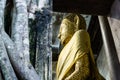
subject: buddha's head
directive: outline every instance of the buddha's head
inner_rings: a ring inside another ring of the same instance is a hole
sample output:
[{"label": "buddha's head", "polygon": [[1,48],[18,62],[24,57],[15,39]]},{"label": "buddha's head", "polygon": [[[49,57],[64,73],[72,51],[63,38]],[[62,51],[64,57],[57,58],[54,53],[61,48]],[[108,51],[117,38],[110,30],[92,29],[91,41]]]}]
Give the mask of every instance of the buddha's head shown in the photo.
[{"label": "buddha's head", "polygon": [[61,23],[59,32],[58,36],[59,40],[60,38],[61,44],[66,45],[72,37],[75,32],[81,29],[86,29],[86,23],[83,17],[79,14],[71,14],[73,13],[69,14],[62,20],[62,23]]}]

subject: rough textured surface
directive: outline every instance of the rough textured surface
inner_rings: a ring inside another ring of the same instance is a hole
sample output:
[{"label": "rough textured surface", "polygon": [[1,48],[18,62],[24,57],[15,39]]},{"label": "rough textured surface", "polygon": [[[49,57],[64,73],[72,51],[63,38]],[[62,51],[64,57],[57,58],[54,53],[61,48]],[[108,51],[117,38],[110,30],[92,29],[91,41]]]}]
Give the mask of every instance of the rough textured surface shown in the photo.
[{"label": "rough textured surface", "polygon": [[119,59],[119,63],[120,61],[120,20],[113,18],[109,18],[109,20],[110,24],[113,37],[115,44],[117,52]]},{"label": "rough textured surface", "polygon": [[[1,69],[0,70],[2,71],[4,79],[7,80],[17,80],[17,78],[12,67],[11,63],[10,63],[6,48],[5,47],[4,43],[2,39],[2,35],[1,34],[4,27],[3,28],[4,24],[4,15],[3,17],[4,13],[4,10],[6,2],[6,0],[1,0],[0,3],[0,67]],[[1,74],[0,77],[1,79]]]},{"label": "rough textured surface", "polygon": [[52,41],[51,36],[51,29],[50,25],[51,15],[47,10],[48,9],[43,9],[43,12],[37,12],[36,15],[36,19],[37,23],[36,21],[37,35],[37,41],[36,46],[37,44],[36,53],[36,61],[35,66],[36,70],[38,73],[41,80],[52,80],[51,75],[52,77],[52,66],[51,68],[52,64],[51,65],[52,61],[51,46]]},{"label": "rough textured surface", "polygon": [[13,63],[14,68],[21,78],[27,80],[35,80],[33,79],[38,80],[39,80],[38,76],[34,69],[30,63],[31,62],[27,62],[25,65],[23,60],[24,59],[19,56],[20,55],[15,55],[17,54],[17,50],[14,44],[7,34],[4,32],[2,32],[2,36],[5,36],[3,37],[2,38],[4,42],[7,50],[8,50],[8,54],[10,58],[12,65]]},{"label": "rough textured surface", "polygon": [[119,63],[120,61],[120,1],[119,0],[115,0],[112,6],[110,15],[108,19],[109,21],[110,26],[112,33],[115,44],[117,52],[119,59]]},{"label": "rough textured surface", "polygon": [[0,80],[3,80],[3,78],[0,70]]},{"label": "rough textured surface", "polygon": [[0,3],[0,34],[1,34],[3,26],[4,26],[4,22],[3,24],[4,21],[4,19],[3,15],[4,17],[4,12],[6,1],[7,0],[1,0]]},{"label": "rough textured surface", "polygon": [[6,49],[1,36],[0,37],[0,67],[4,76],[4,79],[7,80],[18,80],[15,74],[11,64],[8,57]]},{"label": "rough textured surface", "polygon": [[12,39],[14,42],[16,46],[17,50],[19,53],[18,53],[20,56],[28,61],[29,61],[29,42],[28,38],[29,40],[28,35],[28,19],[27,6],[25,1],[21,2],[23,0],[20,1],[21,0],[16,0],[14,4],[15,4],[16,15],[12,17],[15,17],[14,27],[13,25],[12,30]]},{"label": "rough textured surface", "polygon": [[[5,50],[4,48],[6,48],[10,61],[17,74],[20,76],[20,79],[25,80],[41,80],[38,77],[38,76],[35,70],[32,66],[29,60],[29,48],[28,31],[28,20],[27,5],[25,1],[23,0],[15,0],[14,3],[16,11],[16,14],[14,15],[15,19],[15,23],[12,25],[14,25],[13,34],[12,33],[13,37],[13,42],[11,39],[8,35],[4,30],[4,26],[3,24],[4,20],[3,11],[4,13],[5,2],[3,2],[7,0],[1,0],[0,3],[0,14],[1,12],[0,17],[0,37],[1,35],[0,39],[3,39],[1,40],[0,41],[4,40],[3,41],[3,43],[1,42],[0,46],[2,46],[0,50],[1,50],[1,51],[1,55],[3,53],[2,51],[6,51]],[[7,73],[11,73],[11,77],[13,76],[12,71],[13,73],[13,69],[10,68],[10,63],[9,66],[7,65],[8,63],[6,60],[9,60],[7,59],[3,59],[1,58],[0,60],[3,61],[5,60],[5,61],[6,62],[0,62],[4,64],[6,63],[7,66],[5,66],[5,68],[7,67],[8,69],[4,70],[4,69],[1,70],[8,71],[10,72]],[[5,74],[3,75],[8,77],[6,78],[9,78],[7,74]],[[15,80],[10,78],[11,79],[5,79],[8,80]],[[8,57],[5,55],[3,56],[1,57]],[[1,6],[3,3],[4,5],[1,8]],[[4,68],[3,65],[2,67]],[[6,52],[3,52],[5,53],[6,53]],[[4,46],[5,44],[5,47]],[[9,70],[10,69],[10,71]]]}]

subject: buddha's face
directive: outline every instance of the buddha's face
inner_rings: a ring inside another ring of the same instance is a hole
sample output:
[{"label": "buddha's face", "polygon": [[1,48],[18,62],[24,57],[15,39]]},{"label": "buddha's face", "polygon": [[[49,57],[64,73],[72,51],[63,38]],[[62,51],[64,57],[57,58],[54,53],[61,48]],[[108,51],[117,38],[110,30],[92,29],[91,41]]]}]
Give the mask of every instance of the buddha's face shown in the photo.
[{"label": "buddha's face", "polygon": [[70,31],[67,25],[63,23],[62,23],[60,27],[60,28],[59,32],[58,37],[60,40],[61,44],[66,45],[68,43],[72,36],[69,31]]}]

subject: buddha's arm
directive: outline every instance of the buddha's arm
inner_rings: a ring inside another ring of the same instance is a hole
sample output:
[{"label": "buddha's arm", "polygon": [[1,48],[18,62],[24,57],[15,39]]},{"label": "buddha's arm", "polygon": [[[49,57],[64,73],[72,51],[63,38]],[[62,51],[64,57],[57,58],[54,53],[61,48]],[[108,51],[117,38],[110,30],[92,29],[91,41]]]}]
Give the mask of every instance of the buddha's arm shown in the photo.
[{"label": "buddha's arm", "polygon": [[88,54],[86,54],[76,62],[75,67],[75,71],[69,76],[64,80],[85,80],[86,77],[90,75],[89,65],[89,61]]}]

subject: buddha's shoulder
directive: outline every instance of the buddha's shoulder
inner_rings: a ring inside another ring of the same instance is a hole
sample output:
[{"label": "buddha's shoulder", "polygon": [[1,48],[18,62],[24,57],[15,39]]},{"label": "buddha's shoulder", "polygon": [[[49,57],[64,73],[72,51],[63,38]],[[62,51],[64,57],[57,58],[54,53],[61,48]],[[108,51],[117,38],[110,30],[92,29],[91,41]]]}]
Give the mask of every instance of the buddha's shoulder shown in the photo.
[{"label": "buddha's shoulder", "polygon": [[88,32],[86,30],[82,29],[75,32],[76,36],[78,33],[78,35],[83,34],[88,34]]}]

